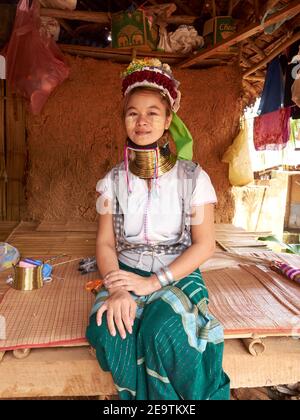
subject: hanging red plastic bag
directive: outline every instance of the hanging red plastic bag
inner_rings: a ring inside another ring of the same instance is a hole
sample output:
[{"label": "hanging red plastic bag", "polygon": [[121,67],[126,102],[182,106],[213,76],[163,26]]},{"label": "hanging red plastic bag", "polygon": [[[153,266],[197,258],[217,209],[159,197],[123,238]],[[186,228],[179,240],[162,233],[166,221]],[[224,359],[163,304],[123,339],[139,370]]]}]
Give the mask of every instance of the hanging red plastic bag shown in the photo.
[{"label": "hanging red plastic bag", "polygon": [[39,13],[39,4],[38,0],[33,0],[30,8],[29,5],[29,0],[20,0],[17,9],[14,27],[9,43],[6,48],[5,52],[7,63],[7,80],[14,92],[19,94],[26,98],[29,102],[29,108],[33,114],[39,114],[53,90],[69,76],[69,69],[65,62],[62,54],[52,38],[40,32],[41,23]]}]

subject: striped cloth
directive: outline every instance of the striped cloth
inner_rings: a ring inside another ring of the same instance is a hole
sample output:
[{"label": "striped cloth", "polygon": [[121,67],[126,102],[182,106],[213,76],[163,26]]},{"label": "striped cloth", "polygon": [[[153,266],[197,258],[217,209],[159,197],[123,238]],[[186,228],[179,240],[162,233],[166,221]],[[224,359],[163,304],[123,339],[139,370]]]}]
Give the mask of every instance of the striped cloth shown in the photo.
[{"label": "striped cloth", "polygon": [[277,271],[284,275],[291,280],[296,282],[300,284],[300,268],[294,267],[282,262],[277,262],[273,265],[276,270]]},{"label": "striped cloth", "polygon": [[[96,313],[108,296],[107,290],[103,289],[97,295],[95,304],[91,312],[90,323],[87,329],[87,338],[92,346],[96,349],[96,355],[102,370],[111,372],[120,398],[126,400],[201,400],[212,399],[225,400],[229,399],[229,379],[222,369],[223,345],[223,330],[219,323],[208,311],[208,292],[198,269],[190,275],[150,295],[139,297],[132,294],[138,305],[137,316],[134,323],[132,335],[127,333],[126,339],[122,339],[118,333],[113,338],[108,331],[105,314],[101,326],[96,326]],[[120,262],[120,268],[148,278],[153,273],[131,268]]]}]

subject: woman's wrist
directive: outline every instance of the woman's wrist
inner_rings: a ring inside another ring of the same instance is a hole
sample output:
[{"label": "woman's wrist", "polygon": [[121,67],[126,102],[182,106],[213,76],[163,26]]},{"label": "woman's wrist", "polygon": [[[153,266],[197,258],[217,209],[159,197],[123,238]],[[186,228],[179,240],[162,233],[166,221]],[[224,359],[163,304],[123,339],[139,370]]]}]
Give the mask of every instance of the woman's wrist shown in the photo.
[{"label": "woman's wrist", "polygon": [[160,283],[156,274],[152,274],[154,275],[151,275],[150,280],[152,284],[153,288],[153,292],[158,291],[162,287]]}]

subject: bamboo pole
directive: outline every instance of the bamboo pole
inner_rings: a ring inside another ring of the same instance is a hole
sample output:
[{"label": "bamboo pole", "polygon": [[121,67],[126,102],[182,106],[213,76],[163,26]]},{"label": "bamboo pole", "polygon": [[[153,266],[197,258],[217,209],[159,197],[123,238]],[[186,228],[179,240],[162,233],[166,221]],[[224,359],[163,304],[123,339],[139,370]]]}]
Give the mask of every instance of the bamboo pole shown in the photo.
[{"label": "bamboo pole", "polygon": [[300,32],[284,42],[278,47],[270,54],[264,59],[262,61],[255,65],[244,73],[243,77],[244,79],[248,77],[250,75],[258,70],[266,64],[268,63],[288,47],[299,40],[300,40]]}]

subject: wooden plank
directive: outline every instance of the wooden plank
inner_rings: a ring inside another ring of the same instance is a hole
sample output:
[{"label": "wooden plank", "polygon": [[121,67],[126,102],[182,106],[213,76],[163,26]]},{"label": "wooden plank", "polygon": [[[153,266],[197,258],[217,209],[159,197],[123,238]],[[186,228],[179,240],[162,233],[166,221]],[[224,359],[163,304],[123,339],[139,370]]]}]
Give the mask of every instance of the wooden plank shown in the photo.
[{"label": "wooden plank", "polygon": [[19,360],[15,359],[10,351],[6,353],[0,365],[0,398],[36,397],[41,396],[82,396],[105,395],[116,395],[117,393],[110,373],[105,372],[101,370],[96,359],[89,351],[88,347],[68,348],[46,349],[39,350],[33,349],[27,359]]},{"label": "wooden plank", "polygon": [[[100,369],[97,361],[86,348],[73,348],[41,349],[32,350],[28,358],[23,360],[16,360],[9,351],[5,354],[0,366],[0,398],[18,398],[84,396],[96,396],[117,395],[111,374]],[[289,338],[267,338],[263,340],[266,347],[265,352],[258,357],[253,357],[245,348],[241,340],[226,340],[225,344],[223,364],[224,369],[231,379],[231,388],[267,386],[279,385],[283,383],[297,383],[300,379],[300,366],[299,361],[300,341]]]},{"label": "wooden plank", "polygon": [[[59,44],[61,50],[66,53],[92,57],[97,58],[110,59],[123,61],[130,62],[132,58],[133,48],[124,48],[120,49],[112,48],[99,48],[84,46],[75,45]],[[150,57],[156,57],[162,60],[167,63],[171,64],[180,62],[187,55],[173,53],[169,53],[153,51],[146,51],[142,49],[135,48],[134,51],[137,57],[144,57],[146,53],[146,55]]]},{"label": "wooden plank", "polygon": [[300,12],[300,4],[299,0],[294,0],[286,7],[280,11],[276,13],[270,17],[265,21],[264,26],[256,22],[251,24],[241,31],[233,35],[222,42],[205,50],[195,54],[186,60],[182,62],[178,67],[183,68],[189,67],[194,64],[201,60],[211,57],[215,52],[221,48],[226,48],[230,46],[234,45],[260,32],[265,28],[286,18],[291,17],[295,15]]},{"label": "wooden plank", "polygon": [[8,179],[7,184],[7,220],[20,220],[21,216],[21,209],[25,204],[24,186],[23,182],[25,166],[26,152],[26,146],[25,139],[26,135],[25,128],[25,109],[23,99],[14,95],[8,88],[7,92],[6,109],[6,149],[7,175]]},{"label": "wooden plank", "polygon": [[263,340],[266,347],[265,352],[258,357],[253,357],[245,348],[241,340],[226,340],[224,353],[223,364],[224,369],[231,379],[231,388],[271,386],[289,383],[296,383],[300,381],[300,365],[299,360],[300,344],[300,340],[289,338],[281,338],[267,338]]}]

